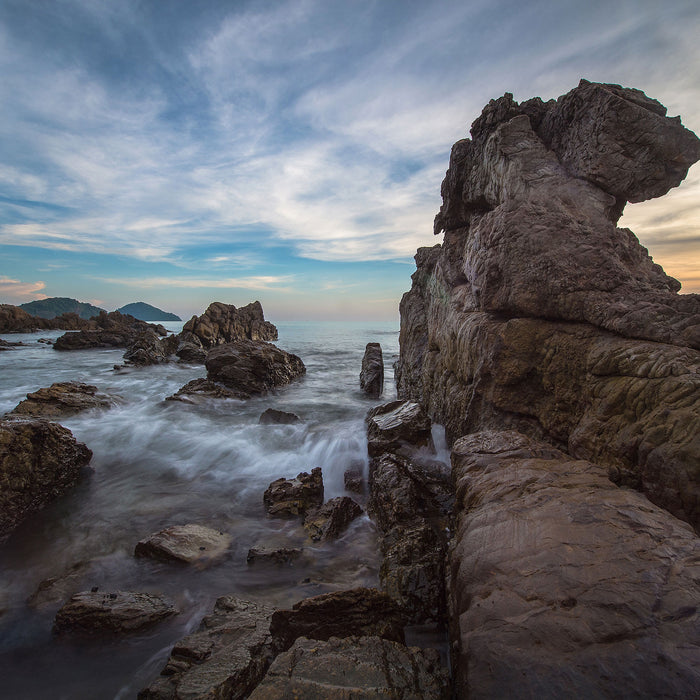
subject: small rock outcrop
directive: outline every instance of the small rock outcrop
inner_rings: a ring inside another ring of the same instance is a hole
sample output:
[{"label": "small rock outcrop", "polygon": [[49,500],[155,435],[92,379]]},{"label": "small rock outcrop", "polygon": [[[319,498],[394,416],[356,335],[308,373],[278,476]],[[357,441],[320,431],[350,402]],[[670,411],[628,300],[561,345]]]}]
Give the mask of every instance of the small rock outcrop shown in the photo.
[{"label": "small rock outcrop", "polygon": [[132,632],[154,624],[179,612],[174,603],[162,595],[118,591],[110,593],[94,592],[87,591],[75,594],[57,613],[54,624],[54,632],[87,635],[103,633],[120,634]]},{"label": "small rock outcrop", "polygon": [[303,515],[308,511],[314,509],[323,504],[324,490],[321,467],[315,467],[310,473],[304,472],[298,474],[296,478],[292,479],[279,478],[271,483],[264,493],[263,502],[269,515],[286,517]]},{"label": "small rock outcrop", "polygon": [[82,411],[95,408],[107,408],[112,405],[110,399],[103,394],[99,394],[96,386],[77,382],[60,382],[52,384],[49,388],[42,388],[34,392],[27,394],[27,398],[19,403],[8,415],[14,415],[50,419],[55,419],[72,416]]},{"label": "small rock outcrop", "polygon": [[288,565],[300,558],[303,553],[303,548],[287,547],[278,547],[266,545],[258,545],[249,549],[246,560],[250,564],[257,562],[266,563],[271,563],[277,565]]},{"label": "small rock outcrop", "polygon": [[408,446],[411,450],[418,446],[428,445],[432,444],[431,423],[430,419],[418,403],[402,400],[398,400],[374,408],[369,411],[365,420],[367,428],[368,450],[370,457],[380,455],[386,452],[399,452],[403,446]]},{"label": "small rock outcrop", "polygon": [[44,318],[32,315],[22,308],[8,304],[0,304],[0,333],[9,333],[20,332],[27,333],[42,330],[60,329],[69,330],[78,330],[94,328],[94,322],[80,318],[77,313],[65,313],[54,318]]},{"label": "small rock outcrop", "polygon": [[300,418],[296,414],[271,408],[267,408],[261,415],[259,419],[259,424],[296,424],[302,422]]},{"label": "small rock outcrop", "polygon": [[178,357],[180,362],[195,364],[204,364],[206,357],[207,351],[202,344],[200,338],[188,331],[182,331],[178,337],[178,345],[175,351],[176,356]]},{"label": "small rock outcrop", "polygon": [[58,424],[38,419],[18,419],[0,419],[0,541],[24,519],[60,496],[77,483],[83,468],[87,466],[93,454],[83,443],[77,442],[70,431]]},{"label": "small rock outcrop", "polygon": [[139,334],[129,346],[123,356],[127,365],[144,366],[163,363],[169,361],[172,354],[178,349],[179,343],[179,337],[176,335],[172,335],[162,338],[152,329],[147,329]]},{"label": "small rock outcrop", "polygon": [[164,561],[179,562],[203,568],[219,561],[227,554],[233,538],[229,534],[200,525],[194,524],[189,524],[169,527],[137,543],[134,554],[138,557],[147,557]]},{"label": "small rock outcrop", "polygon": [[363,494],[365,490],[365,482],[362,468],[352,468],[344,471],[344,485],[346,490],[358,494]]},{"label": "small rock outcrop", "polygon": [[362,391],[372,398],[376,398],[380,397],[383,391],[384,377],[384,369],[382,353],[380,344],[371,342],[367,344],[363,358],[360,376],[360,384]]},{"label": "small rock outcrop", "polygon": [[201,316],[194,316],[183,326],[183,336],[189,332],[198,339],[203,347],[208,349],[218,345],[246,339],[261,341],[268,341],[277,340],[278,334],[276,327],[271,323],[264,320],[264,315],[262,307],[259,301],[255,301],[241,308],[219,302],[213,302]]},{"label": "small rock outcrop", "polygon": [[173,395],[166,397],[165,401],[177,401],[189,404],[197,404],[202,403],[210,399],[231,399],[242,400],[244,397],[238,392],[213,381],[202,378],[192,380],[182,387]]},{"label": "small rock outcrop", "polygon": [[131,316],[115,312],[102,312],[90,320],[90,329],[67,333],[57,338],[53,346],[54,350],[65,351],[94,348],[127,347],[136,341],[142,333],[150,330],[161,336],[167,335],[166,329],[161,325],[155,325],[140,321]]},{"label": "small rock outcrop", "polygon": [[700,527],[700,326],[700,294],[678,295],[680,285],[655,264],[630,230],[615,226],[626,203],[660,196],[681,182],[690,166],[700,158],[700,140],[677,119],[665,117],[665,107],[636,90],[582,81],[578,88],[547,104],[537,98],[518,104],[510,94],[489,103],[472,126],[470,138],[455,143],[442,187],[443,204],[435,220],[435,233],[445,231],[442,245],[418,251],[412,289],[401,300],[400,357],[396,372],[399,397],[421,403],[434,421],[445,425],[449,442],[470,432],[486,429],[513,429],[549,441],[572,455],[604,465],[619,483],[635,486],[672,513]]},{"label": "small rock outcrop", "polygon": [[306,513],[303,525],[309,536],[314,541],[324,541],[338,538],[347,528],[351,522],[362,514],[362,508],[353,500],[346,496],[331,499],[318,508]]}]

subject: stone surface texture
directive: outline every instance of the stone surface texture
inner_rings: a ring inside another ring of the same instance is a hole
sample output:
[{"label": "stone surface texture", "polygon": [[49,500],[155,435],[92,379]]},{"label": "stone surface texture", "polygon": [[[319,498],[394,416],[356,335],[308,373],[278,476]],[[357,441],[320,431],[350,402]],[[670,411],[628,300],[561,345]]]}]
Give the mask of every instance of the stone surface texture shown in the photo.
[{"label": "stone surface texture", "polygon": [[262,307],[259,301],[255,301],[241,308],[219,302],[213,302],[201,316],[193,316],[183,327],[183,335],[190,333],[198,338],[204,348],[210,348],[218,345],[246,339],[252,340],[269,341],[276,340],[278,336],[277,328],[271,323],[265,320]]},{"label": "stone surface texture", "polygon": [[651,500],[698,527],[700,519],[700,294],[678,295],[680,285],[655,264],[630,230],[615,227],[626,202],[660,196],[679,183],[700,155],[700,141],[675,118],[666,118],[663,106],[636,90],[582,81],[578,87],[557,100],[544,103],[538,98],[519,104],[509,94],[489,103],[471,128],[471,138],[455,143],[442,188],[443,203],[435,223],[435,232],[445,231],[443,245],[418,250],[412,288],[401,300],[400,357],[396,372],[399,396],[422,404],[434,421],[446,426],[448,441],[481,429],[514,429],[551,442],[577,457],[602,464],[617,482],[641,489]]},{"label": "stone surface texture", "polygon": [[653,697],[682,698],[697,697],[700,686],[700,545],[691,527],[649,502],[641,493],[613,485],[602,466],[575,459],[546,443],[513,431],[489,431],[462,437],[451,452],[456,485],[455,530],[450,556],[450,608],[456,654],[454,667],[457,697],[482,698],[507,697]]},{"label": "stone surface texture", "polygon": [[77,442],[70,431],[58,424],[38,419],[18,419],[0,419],[0,541],[23,520],[63,494],[78,482],[83,467],[87,466],[93,454],[83,443]]},{"label": "stone surface texture", "polygon": [[272,408],[267,408],[261,415],[259,419],[259,424],[278,424],[282,425],[291,424],[296,424],[302,422],[300,418],[296,414]]},{"label": "stone surface texture", "polygon": [[366,345],[365,353],[363,357],[360,376],[360,386],[363,392],[373,398],[378,398],[383,393],[384,375],[384,368],[382,352],[380,344],[375,342],[371,342]]},{"label": "stone surface texture", "polygon": [[178,612],[173,602],[161,595],[119,591],[108,593],[86,591],[75,594],[57,613],[54,624],[54,630],[59,633],[86,634],[113,633],[129,633],[151,625]]},{"label": "stone surface texture", "polygon": [[179,346],[179,336],[175,335],[170,335],[162,338],[152,329],[147,329],[138,335],[125,352],[123,357],[127,364],[137,366],[144,366],[168,362]]},{"label": "stone surface texture", "polygon": [[306,700],[362,700],[390,698],[394,700],[448,700],[450,693],[448,673],[440,666],[438,652],[409,647],[377,637],[365,637],[333,638],[324,642],[300,638],[288,652],[281,654],[275,659],[263,681],[250,696],[250,700],[290,700],[294,698]]},{"label": "stone surface texture", "polygon": [[306,513],[303,524],[305,529],[313,541],[323,541],[337,539],[347,528],[351,522],[362,514],[362,509],[351,497],[343,496],[331,499],[321,506]]},{"label": "stone surface texture", "polygon": [[54,419],[72,416],[82,411],[94,408],[108,408],[113,404],[108,397],[99,393],[96,386],[75,382],[60,382],[27,394],[27,398],[19,403],[8,415],[19,415],[39,418]]},{"label": "stone surface texture", "polygon": [[170,396],[166,397],[165,401],[177,401],[189,404],[199,404],[207,401],[211,399],[231,399],[242,400],[249,397],[239,392],[228,388],[216,382],[202,378],[192,380],[179,389],[176,393]]},{"label": "stone surface texture", "polygon": [[196,524],[188,524],[169,527],[138,542],[135,548],[135,556],[140,557],[148,557],[164,561],[174,561],[192,565],[201,568],[211,565],[226,556],[233,539],[231,535],[211,528]]},{"label": "stone surface texture", "polygon": [[263,502],[269,515],[286,517],[303,515],[308,511],[316,508],[323,504],[324,490],[321,467],[315,467],[310,473],[302,472],[293,479],[280,478],[272,482],[263,494]]},{"label": "stone surface texture", "polygon": [[38,330],[60,329],[71,330],[80,330],[94,328],[94,322],[80,318],[77,313],[65,313],[52,319],[48,319],[35,316],[16,306],[8,304],[0,304],[0,333],[23,332],[32,332]]},{"label": "stone surface texture", "polygon": [[375,407],[368,412],[365,421],[367,429],[368,449],[370,457],[397,450],[406,445],[411,449],[417,446],[432,444],[431,420],[418,403],[403,400],[399,400]]},{"label": "stone surface texture", "polygon": [[150,330],[161,336],[165,336],[168,332],[161,324],[152,324],[138,320],[127,314],[123,314],[116,312],[103,312],[89,320],[89,328],[73,332],[69,332],[56,339],[53,349],[63,351],[96,348],[121,347],[128,347],[133,343],[144,333]]}]

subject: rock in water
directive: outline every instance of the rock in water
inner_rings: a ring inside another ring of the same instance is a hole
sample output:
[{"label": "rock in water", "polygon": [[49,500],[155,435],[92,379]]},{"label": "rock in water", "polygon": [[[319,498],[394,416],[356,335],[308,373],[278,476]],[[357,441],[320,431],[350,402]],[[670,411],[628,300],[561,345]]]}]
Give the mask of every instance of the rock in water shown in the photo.
[{"label": "rock in water", "polygon": [[351,522],[362,514],[362,508],[353,500],[346,496],[333,498],[318,508],[307,513],[304,520],[304,527],[313,541],[324,541],[338,538],[347,528]]},{"label": "rock in water", "polygon": [[172,526],[150,536],[146,539],[138,542],[135,548],[135,555],[139,557],[148,557],[165,561],[175,561],[195,565],[201,568],[212,564],[226,556],[233,538],[229,534],[196,524]]},{"label": "rock in water", "polygon": [[272,482],[264,493],[263,500],[269,515],[288,517],[302,515],[308,511],[322,505],[324,496],[324,490],[321,467],[315,467],[310,473],[302,472],[293,479],[280,478]]},{"label": "rock in water", "polygon": [[58,612],[55,619],[54,628],[57,633],[91,634],[107,632],[112,633],[128,633],[153,624],[178,612],[173,602],[161,595],[117,591],[112,593],[88,592],[76,593]]},{"label": "rock in water", "polygon": [[194,316],[183,326],[183,336],[190,333],[199,340],[204,348],[210,348],[218,345],[246,339],[253,340],[268,341],[277,340],[278,334],[276,327],[271,323],[264,320],[263,308],[258,300],[239,308],[219,302],[213,302],[201,316]]},{"label": "rock in water", "polygon": [[296,424],[302,422],[300,418],[296,414],[271,408],[267,408],[261,415],[259,419],[259,424]]},{"label": "rock in water", "polygon": [[50,419],[72,416],[84,410],[95,408],[106,408],[111,405],[110,401],[106,396],[99,394],[96,386],[75,382],[59,382],[31,393],[11,411],[9,415],[19,415]]},{"label": "rock in water", "polygon": [[84,444],[77,442],[70,431],[58,424],[36,419],[0,419],[0,541],[28,516],[54,500],[78,482],[82,470],[90,461],[92,453]]},{"label": "rock in water", "polygon": [[564,448],[572,455],[605,465],[618,482],[638,486],[653,501],[700,528],[700,294],[678,295],[679,283],[666,275],[629,230],[615,227],[625,203],[661,195],[682,180],[691,164],[700,158],[700,141],[676,119],[666,118],[663,106],[636,90],[585,82],[555,102],[535,99],[519,104],[509,94],[488,104],[472,126],[471,138],[455,143],[442,189],[443,203],[435,222],[435,232],[445,231],[443,245],[418,251],[412,289],[401,299],[401,346],[396,378],[399,396],[423,404],[433,421],[445,425],[449,441],[476,430],[514,428]]},{"label": "rock in water", "polygon": [[384,378],[384,368],[381,347],[379,343],[367,343],[362,362],[362,366],[360,376],[360,385],[362,390],[370,397],[377,398],[382,395]]},{"label": "rock in water", "polygon": [[613,486],[603,468],[586,461],[576,460],[549,445],[512,431],[469,434],[456,442],[451,456],[457,491],[455,533],[450,551],[450,606],[453,616],[457,697],[481,698],[532,697],[696,697],[700,686],[700,578],[698,574],[698,540],[691,528],[634,491]]},{"label": "rock in water", "polygon": [[201,403],[209,399],[233,399],[242,400],[250,397],[248,395],[235,390],[230,389],[222,385],[207,379],[200,378],[192,380],[182,387],[174,394],[164,399],[167,401],[178,401],[183,403],[194,404]]},{"label": "rock in water", "polygon": [[278,348],[274,345],[263,341],[249,340],[241,340],[212,348],[207,355],[205,363],[209,380],[220,383],[239,393],[242,397],[267,393],[280,386],[284,386],[305,373],[305,366],[299,357]]},{"label": "rock in water", "polygon": [[368,449],[370,456],[375,456],[383,453],[396,451],[407,445],[412,448],[418,446],[431,444],[432,440],[430,419],[418,403],[399,400],[382,405],[370,410],[367,415],[365,421],[367,427]]},{"label": "rock in water", "polygon": [[126,363],[132,365],[143,366],[168,362],[171,355],[178,349],[179,343],[179,337],[175,335],[171,335],[161,339],[154,330],[148,329],[137,336],[134,341],[130,344],[123,356]]}]

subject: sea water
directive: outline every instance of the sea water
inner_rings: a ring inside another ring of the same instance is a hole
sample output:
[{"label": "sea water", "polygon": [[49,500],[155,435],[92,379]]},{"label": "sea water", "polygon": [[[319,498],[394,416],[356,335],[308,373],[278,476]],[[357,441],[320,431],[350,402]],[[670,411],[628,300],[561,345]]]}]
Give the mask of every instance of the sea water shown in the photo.
[{"label": "sea water", "polygon": [[[24,522],[0,548],[0,674],[3,698],[132,698],[157,675],[174,643],[195,628],[219,595],[232,594],[286,607],[304,597],[347,588],[378,585],[379,557],[374,526],[364,514],[337,541],[314,545],[305,537],[299,521],[267,518],[261,497],[271,480],[322,467],[326,499],[346,494],[343,481],[344,470],[359,467],[367,473],[367,452],[363,418],[371,406],[395,399],[392,365],[398,355],[398,323],[292,323],[279,325],[278,346],[303,358],[307,375],[274,394],[245,401],[212,399],[198,406],[164,400],[191,379],[205,376],[205,367],[175,363],[115,371],[114,366],[122,363],[123,349],[100,349],[60,352],[37,339],[59,337],[61,331],[3,335],[4,339],[28,345],[0,353],[0,415],[12,409],[28,393],[56,382],[73,380],[92,384],[113,398],[112,408],[87,412],[59,421],[92,450],[91,471],[68,493]],[[116,590],[165,593],[174,600],[182,613],[142,633],[113,639],[83,640],[52,634],[54,613],[72,592],[94,588],[107,592]],[[133,557],[136,542],[168,526],[195,522],[232,534],[231,552],[222,562],[202,570]],[[385,386],[381,400],[368,399],[360,390],[358,378],[366,342],[380,342],[384,354]],[[283,567],[246,563],[247,550],[260,542],[305,547],[302,560]],[[268,407],[294,412],[304,421],[294,425],[259,425],[259,415]],[[175,333],[183,324],[166,324]],[[43,595],[35,595],[43,581]]]}]

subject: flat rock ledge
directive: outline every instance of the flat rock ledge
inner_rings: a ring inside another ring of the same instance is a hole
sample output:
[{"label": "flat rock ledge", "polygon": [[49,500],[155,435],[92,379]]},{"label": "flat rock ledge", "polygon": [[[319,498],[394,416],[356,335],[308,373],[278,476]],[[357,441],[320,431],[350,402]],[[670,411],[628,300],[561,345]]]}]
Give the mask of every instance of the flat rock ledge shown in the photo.
[{"label": "flat rock ledge", "polygon": [[102,633],[115,633],[120,634],[133,632],[156,623],[179,612],[172,601],[162,595],[117,591],[112,593],[88,592],[81,592],[74,595],[57,613],[54,624],[54,632],[59,633],[66,633],[90,635]]},{"label": "flat rock ledge", "polygon": [[199,378],[190,381],[182,387],[173,395],[166,397],[165,401],[176,401],[188,404],[197,405],[205,402],[211,399],[228,399],[243,400],[249,398],[249,395],[226,387],[216,382],[203,378]]},{"label": "flat rock ledge", "polygon": [[110,398],[103,394],[98,393],[97,386],[72,381],[55,383],[47,388],[42,388],[34,392],[27,394],[27,398],[20,402],[8,415],[16,415],[50,419],[55,419],[72,416],[82,411],[95,408],[109,408],[112,404]]},{"label": "flat rock ledge", "polygon": [[218,562],[227,555],[233,538],[230,534],[195,524],[189,524],[169,527],[138,542],[135,548],[135,557],[147,557],[163,561],[178,562],[204,568]]}]

